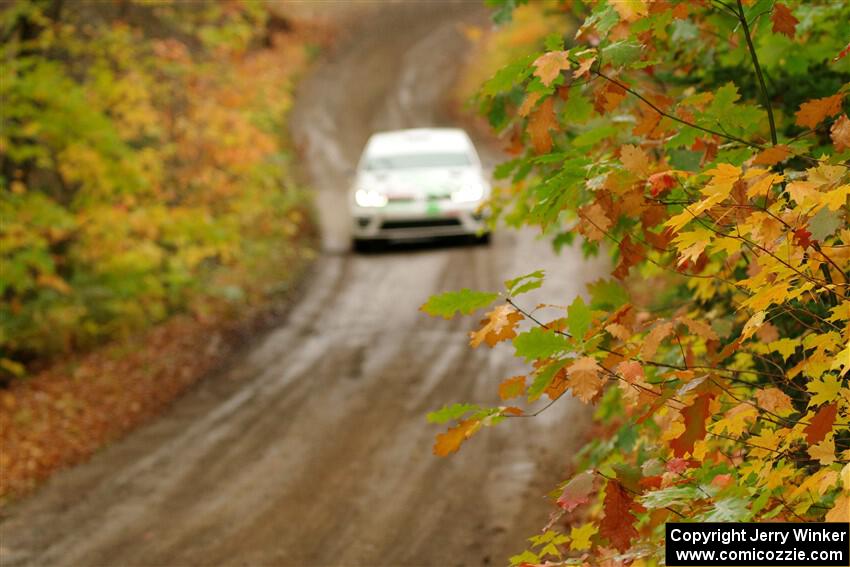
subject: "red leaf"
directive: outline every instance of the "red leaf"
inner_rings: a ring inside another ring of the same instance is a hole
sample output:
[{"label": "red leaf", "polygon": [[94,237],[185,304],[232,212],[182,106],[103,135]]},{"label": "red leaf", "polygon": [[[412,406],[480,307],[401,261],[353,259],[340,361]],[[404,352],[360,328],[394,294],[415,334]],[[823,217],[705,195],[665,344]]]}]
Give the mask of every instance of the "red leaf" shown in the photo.
[{"label": "red leaf", "polygon": [[816,444],[823,440],[831,430],[837,414],[837,405],[834,403],[822,406],[812,419],[809,425],[804,429],[807,441],[810,445]]},{"label": "red leaf", "polygon": [[794,234],[794,241],[805,249],[811,246],[811,232],[807,230],[803,227],[795,230],[793,234]]},{"label": "red leaf", "polygon": [[593,488],[595,477],[591,471],[586,471],[574,477],[566,484],[561,495],[557,500],[557,504],[566,511],[571,511],[580,505],[588,502]]},{"label": "red leaf", "polygon": [[713,396],[712,394],[702,394],[694,400],[693,404],[684,408],[681,412],[684,418],[685,424],[685,431],[678,437],[670,442],[670,444],[676,457],[682,457],[687,453],[692,452],[694,447],[695,442],[704,438],[706,434],[705,423],[708,417],[709,408],[709,404]]},{"label": "red leaf", "polygon": [[633,497],[619,482],[612,480],[607,483],[604,504],[604,516],[600,523],[599,530],[600,535],[608,539],[611,544],[621,552],[628,550],[631,542],[638,534],[634,526],[636,519],[632,512],[634,501]]},{"label": "red leaf", "polygon": [[668,171],[664,171],[649,176],[648,181],[650,185],[651,194],[656,197],[662,192],[675,186],[676,180],[674,176]]},{"label": "red leaf", "polygon": [[771,18],[773,23],[772,30],[776,33],[780,33],[792,38],[794,37],[796,26],[800,21],[793,15],[788,7],[781,3],[775,3]]}]

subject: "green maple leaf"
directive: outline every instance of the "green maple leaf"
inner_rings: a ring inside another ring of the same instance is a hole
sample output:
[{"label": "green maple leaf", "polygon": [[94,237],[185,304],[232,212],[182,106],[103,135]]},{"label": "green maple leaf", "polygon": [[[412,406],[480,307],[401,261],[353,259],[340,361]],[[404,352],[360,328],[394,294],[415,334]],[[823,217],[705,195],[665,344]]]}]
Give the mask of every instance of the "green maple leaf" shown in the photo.
[{"label": "green maple leaf", "polygon": [[516,352],[516,356],[523,357],[528,361],[548,358],[556,354],[571,350],[571,342],[565,337],[552,331],[536,327],[518,335],[513,341]]},{"label": "green maple leaf", "polygon": [[420,310],[432,316],[438,316],[448,319],[453,318],[458,311],[466,316],[481,308],[488,306],[500,296],[496,293],[475,291],[465,288],[459,291],[448,292],[430,297],[428,301],[420,307]]},{"label": "green maple leaf", "polygon": [[568,308],[567,326],[571,335],[578,340],[582,340],[590,326],[592,318],[592,314],[590,309],[585,303],[582,297],[578,296]]}]

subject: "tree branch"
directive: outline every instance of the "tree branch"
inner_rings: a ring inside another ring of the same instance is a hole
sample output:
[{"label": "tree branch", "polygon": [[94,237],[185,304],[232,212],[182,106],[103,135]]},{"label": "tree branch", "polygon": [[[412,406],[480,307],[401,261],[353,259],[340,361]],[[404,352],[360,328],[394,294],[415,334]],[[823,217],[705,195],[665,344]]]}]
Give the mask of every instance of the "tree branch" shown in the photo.
[{"label": "tree branch", "polygon": [[764,78],[752,39],[748,23],[745,16],[741,0],[737,0],[738,14],[738,18],[742,25],[744,33],[751,57],[759,82],[762,95],[768,116],[772,145],[777,145],[778,141],[776,127],[773,112]]}]

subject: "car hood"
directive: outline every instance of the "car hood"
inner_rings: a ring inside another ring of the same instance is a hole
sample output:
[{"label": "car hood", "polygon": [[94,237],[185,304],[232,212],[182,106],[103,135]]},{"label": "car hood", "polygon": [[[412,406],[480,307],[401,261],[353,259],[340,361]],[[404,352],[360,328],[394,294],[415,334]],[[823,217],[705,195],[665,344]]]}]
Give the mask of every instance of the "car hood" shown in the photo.
[{"label": "car hood", "polygon": [[358,176],[355,188],[376,191],[386,194],[390,199],[412,199],[426,197],[448,196],[453,192],[465,186],[472,184],[482,184],[483,180],[479,169],[470,167],[449,169],[433,168],[410,170],[394,170],[371,172],[361,172]]}]

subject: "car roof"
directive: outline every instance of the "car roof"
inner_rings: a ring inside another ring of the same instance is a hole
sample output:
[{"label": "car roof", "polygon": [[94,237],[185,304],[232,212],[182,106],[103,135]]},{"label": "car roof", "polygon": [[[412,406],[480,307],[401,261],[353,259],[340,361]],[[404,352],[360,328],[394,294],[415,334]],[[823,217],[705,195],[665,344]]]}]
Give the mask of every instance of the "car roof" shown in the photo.
[{"label": "car roof", "polygon": [[456,128],[418,128],[410,129],[380,132],[372,135],[368,142],[364,153],[370,156],[390,155],[405,153],[444,152],[470,152],[473,148],[471,140],[464,130]]}]

